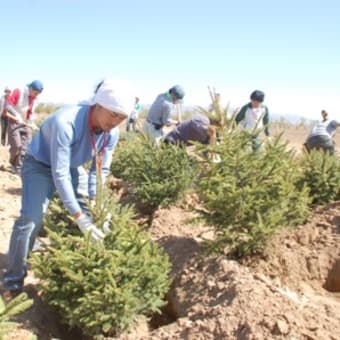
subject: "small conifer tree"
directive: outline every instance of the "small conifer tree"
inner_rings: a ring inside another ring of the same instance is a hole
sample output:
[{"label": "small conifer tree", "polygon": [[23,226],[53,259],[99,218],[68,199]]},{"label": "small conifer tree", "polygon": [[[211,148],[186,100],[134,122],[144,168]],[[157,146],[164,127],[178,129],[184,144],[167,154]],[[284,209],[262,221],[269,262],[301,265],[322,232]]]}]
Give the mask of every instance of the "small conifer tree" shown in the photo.
[{"label": "small conifer tree", "polygon": [[137,200],[151,208],[151,211],[161,207],[169,206],[179,200],[190,189],[197,174],[197,169],[195,161],[187,154],[185,149],[174,145],[167,145],[163,144],[158,146],[151,142],[144,136],[140,136],[133,139],[129,140],[123,145],[119,146],[114,155],[111,169],[114,176],[122,179],[130,185],[133,194]]},{"label": "small conifer tree", "polygon": [[152,242],[150,236],[141,230],[132,219],[133,213],[130,207],[122,207],[109,197],[106,191],[102,189],[101,198],[97,197],[96,206],[90,209],[96,225],[106,233],[104,241],[96,243],[91,242],[90,234],[84,237],[69,217],[59,201],[52,202],[46,220],[50,244],[45,244],[43,251],[32,255],[32,266],[36,276],[41,279],[40,287],[44,299],[59,312],[64,321],[71,327],[77,327],[81,329],[84,335],[102,335],[115,336],[129,329],[140,316],[148,316],[159,311],[164,304],[164,297],[169,288],[170,282],[169,276],[170,266],[169,260],[162,249]]},{"label": "small conifer tree", "polygon": [[308,215],[308,205],[310,201],[307,188],[303,184],[298,191],[296,187],[299,177],[299,171],[292,151],[288,151],[285,144],[281,142],[280,136],[263,146],[260,152],[252,152],[252,132],[231,128],[223,132],[220,144],[212,147],[197,147],[198,152],[205,150],[216,153],[220,156],[220,162],[216,163],[206,162],[197,184],[200,197],[203,203],[203,207],[200,211],[205,221],[214,226],[216,231],[216,237],[214,241],[208,242],[209,250],[226,251],[239,257],[261,251],[265,245],[268,238],[280,227],[302,223]]},{"label": "small conifer tree", "polygon": [[[17,323],[10,321],[10,318],[16,315],[21,313],[30,308],[33,303],[33,300],[27,298],[27,293],[22,293],[17,296],[6,305],[1,296],[0,297],[0,340],[5,339],[5,336],[11,332],[17,327]],[[34,338],[36,337],[32,337],[32,339]]]},{"label": "small conifer tree", "polygon": [[335,155],[331,155],[327,152],[323,152],[322,150],[313,150],[309,153],[305,152],[303,156],[300,160],[301,174],[301,178],[299,184],[300,187],[305,185],[309,188],[312,199],[312,203],[317,204],[325,204],[335,200],[340,200],[340,159]]}]

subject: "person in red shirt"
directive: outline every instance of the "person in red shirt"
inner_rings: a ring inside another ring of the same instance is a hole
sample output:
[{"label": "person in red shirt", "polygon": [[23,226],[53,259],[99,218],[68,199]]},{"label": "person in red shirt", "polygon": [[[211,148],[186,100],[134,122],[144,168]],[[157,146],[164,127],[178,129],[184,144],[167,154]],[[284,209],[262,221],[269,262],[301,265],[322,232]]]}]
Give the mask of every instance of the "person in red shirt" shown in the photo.
[{"label": "person in red shirt", "polygon": [[43,90],[43,86],[42,82],[38,80],[34,80],[23,89],[24,90],[15,89],[9,97],[7,101],[5,109],[9,122],[8,136],[10,147],[10,165],[11,163],[13,173],[20,174],[23,158],[26,152],[27,147],[32,137],[32,116],[34,103],[36,98]]}]

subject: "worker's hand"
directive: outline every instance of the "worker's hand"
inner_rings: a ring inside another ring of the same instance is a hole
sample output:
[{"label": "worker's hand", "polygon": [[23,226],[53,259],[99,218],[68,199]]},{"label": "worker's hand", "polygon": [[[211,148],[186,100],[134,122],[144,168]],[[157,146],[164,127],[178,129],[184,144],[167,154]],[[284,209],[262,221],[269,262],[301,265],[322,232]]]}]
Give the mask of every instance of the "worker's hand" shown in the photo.
[{"label": "worker's hand", "polygon": [[213,154],[211,162],[214,163],[220,163],[221,161],[221,157],[217,154]]},{"label": "worker's hand", "polygon": [[112,217],[112,214],[110,213],[108,213],[106,217],[106,219],[103,225],[103,230],[105,235],[109,233],[111,231],[110,226],[110,221]]},{"label": "worker's hand", "polygon": [[30,122],[30,126],[33,130],[38,131],[39,129],[39,128],[36,124],[32,122],[31,124]]},{"label": "worker's hand", "polygon": [[84,214],[81,214],[77,219],[76,217],[76,222],[79,228],[84,234],[89,233],[91,233],[91,239],[96,242],[104,240],[105,234],[96,227],[93,223],[92,219],[88,216]]},{"label": "worker's hand", "polygon": [[16,116],[15,119],[16,123],[19,124],[23,124],[24,122],[23,118],[20,116]]}]

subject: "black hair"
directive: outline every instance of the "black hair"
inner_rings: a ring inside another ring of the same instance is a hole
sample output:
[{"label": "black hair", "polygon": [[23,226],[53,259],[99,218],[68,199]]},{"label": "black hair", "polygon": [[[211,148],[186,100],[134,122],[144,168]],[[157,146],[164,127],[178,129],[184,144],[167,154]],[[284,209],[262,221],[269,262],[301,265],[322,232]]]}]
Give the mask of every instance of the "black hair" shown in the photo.
[{"label": "black hair", "polygon": [[104,80],[103,80],[99,83],[98,83],[94,91],[94,95],[95,94],[97,93],[99,89],[102,85],[104,82]]}]

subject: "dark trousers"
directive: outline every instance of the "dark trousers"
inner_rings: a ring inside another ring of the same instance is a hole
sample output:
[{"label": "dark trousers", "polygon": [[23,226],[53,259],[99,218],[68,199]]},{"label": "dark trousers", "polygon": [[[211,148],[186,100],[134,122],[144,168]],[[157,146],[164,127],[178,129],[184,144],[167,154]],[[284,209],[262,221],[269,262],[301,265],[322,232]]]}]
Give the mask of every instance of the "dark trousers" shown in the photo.
[{"label": "dark trousers", "polygon": [[4,147],[6,144],[7,135],[8,129],[8,119],[6,118],[7,117],[1,116],[1,143]]},{"label": "dark trousers", "polygon": [[127,120],[126,131],[129,132],[132,124],[132,128],[134,132],[137,132],[136,125],[137,124],[137,120],[132,118],[130,118]]},{"label": "dark trousers", "polygon": [[329,152],[330,154],[334,154],[335,149],[334,146],[333,142],[331,138],[327,136],[314,136],[308,138],[305,144],[306,149],[309,151],[313,149],[322,150]]},{"label": "dark trousers", "polygon": [[22,124],[18,124],[14,122],[9,122],[8,131],[8,136],[10,148],[10,164],[16,168],[17,170],[21,169],[22,165],[23,159],[26,153],[28,145],[32,138],[32,129]]}]

